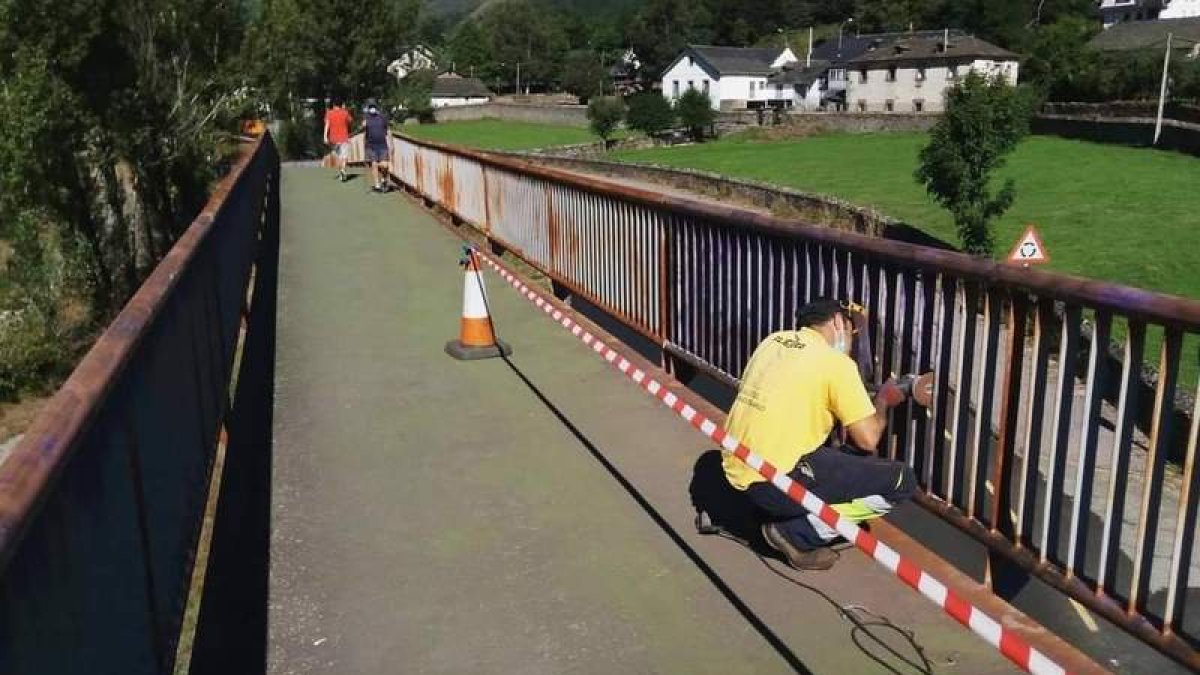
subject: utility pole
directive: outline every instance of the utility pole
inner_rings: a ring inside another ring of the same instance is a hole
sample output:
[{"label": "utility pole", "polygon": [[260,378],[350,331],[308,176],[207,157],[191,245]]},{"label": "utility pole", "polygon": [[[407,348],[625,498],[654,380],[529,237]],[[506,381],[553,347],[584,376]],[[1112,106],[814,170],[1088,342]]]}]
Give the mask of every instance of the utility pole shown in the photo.
[{"label": "utility pole", "polygon": [[813,27],[810,26],[808,30],[808,43],[806,57],[806,68],[811,68],[811,60],[813,49]]},{"label": "utility pole", "polygon": [[1157,113],[1154,136],[1152,145],[1157,145],[1160,137],[1165,104],[1165,100],[1167,89],[1172,39],[1172,34],[1168,32],[1167,36],[1166,49],[1164,57],[1163,70],[1160,88],[1160,96]]},{"label": "utility pole", "polygon": [[515,95],[520,95],[520,63],[519,59],[516,63],[516,72]]}]

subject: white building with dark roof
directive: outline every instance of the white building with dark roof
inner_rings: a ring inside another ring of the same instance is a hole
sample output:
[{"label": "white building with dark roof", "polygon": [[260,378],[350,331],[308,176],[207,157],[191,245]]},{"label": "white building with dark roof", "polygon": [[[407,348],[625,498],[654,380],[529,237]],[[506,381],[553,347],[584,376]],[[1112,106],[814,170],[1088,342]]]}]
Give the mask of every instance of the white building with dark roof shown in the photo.
[{"label": "white building with dark roof", "polygon": [[400,48],[400,56],[391,62],[387,68],[387,72],[400,80],[404,79],[408,74],[418,70],[432,70],[437,68],[437,58],[433,51],[424,45],[417,45],[413,46],[404,46]]},{"label": "white building with dark roof", "polygon": [[711,99],[713,109],[726,110],[746,108],[752,102],[767,101],[774,87],[769,87],[768,79],[779,71],[784,65],[797,63],[796,55],[789,48],[742,48],[693,45],[687,47],[665,71],[661,82],[663,95],[673,101],[690,88],[701,91]]},{"label": "white building with dark roof", "polygon": [[1175,19],[1200,17],[1200,0],[1099,0],[1099,11],[1104,27],[1107,28],[1122,23],[1154,20],[1159,19]]},{"label": "white building with dark roof", "polygon": [[439,76],[435,79],[431,93],[431,104],[434,108],[483,104],[491,101],[494,95],[478,78],[469,77],[465,78],[453,73],[448,73]]},{"label": "white building with dark roof", "polygon": [[969,72],[974,71],[987,76],[1000,76],[1013,85],[1017,83],[1020,64],[1019,55],[975,37],[951,34],[948,42],[943,35],[916,34],[879,42],[867,51],[847,63],[849,86],[847,97],[848,109],[853,112],[941,112],[944,108],[943,94]]}]

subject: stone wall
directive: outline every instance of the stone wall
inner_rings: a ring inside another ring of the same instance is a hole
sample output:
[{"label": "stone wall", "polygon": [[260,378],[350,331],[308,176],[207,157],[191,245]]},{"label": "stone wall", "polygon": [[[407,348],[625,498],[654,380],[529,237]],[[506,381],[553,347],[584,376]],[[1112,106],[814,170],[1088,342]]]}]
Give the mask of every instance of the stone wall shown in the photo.
[{"label": "stone wall", "polygon": [[492,103],[482,105],[439,108],[435,110],[435,117],[438,122],[467,121],[486,119],[496,119],[541,124],[545,124],[585,128],[589,126],[586,106],[576,105],[548,105],[501,103]]},{"label": "stone wall", "polygon": [[[1033,133],[1052,135],[1095,142],[1147,147],[1152,146],[1155,124],[1154,118],[1125,117],[1087,117],[1052,114],[1040,114],[1032,120]],[[1172,120],[1164,120],[1158,148],[1200,156],[1200,125]]]},{"label": "stone wall", "polygon": [[[716,124],[720,133],[728,133],[761,126],[780,130],[775,132],[782,137],[815,135],[823,133],[867,133],[897,131],[927,131],[938,119],[938,114],[883,113],[787,112],[776,116],[770,110],[760,111],[718,112]],[[552,105],[491,102],[483,105],[461,106],[436,109],[434,113],[438,122],[467,121],[494,119],[585,128],[589,127],[586,105]]]},{"label": "stone wall", "polygon": [[[1091,118],[1131,118],[1154,119],[1157,115],[1157,101],[1114,101],[1101,103],[1085,103],[1069,102],[1044,104],[1041,112],[1048,115],[1056,115]],[[1169,102],[1164,107],[1164,118],[1187,123],[1200,124],[1200,105],[1182,102]]]}]

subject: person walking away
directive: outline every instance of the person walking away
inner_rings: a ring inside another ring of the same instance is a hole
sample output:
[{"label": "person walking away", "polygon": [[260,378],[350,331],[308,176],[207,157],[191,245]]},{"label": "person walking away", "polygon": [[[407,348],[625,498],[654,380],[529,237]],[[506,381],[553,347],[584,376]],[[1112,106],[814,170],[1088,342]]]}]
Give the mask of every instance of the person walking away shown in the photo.
[{"label": "person walking away", "polygon": [[348,180],[346,169],[350,147],[350,129],[352,118],[350,113],[345,107],[343,99],[337,98],[333,107],[326,111],[324,126],[324,142],[332,148],[337,168],[337,176],[340,183]]},{"label": "person walking away", "polygon": [[391,139],[387,117],[383,113],[374,99],[369,99],[366,107],[367,115],[364,121],[366,158],[371,168],[372,190],[378,192],[386,192],[385,180],[390,167],[390,153]]},{"label": "person walking away", "polygon": [[[877,457],[875,449],[885,432],[888,410],[907,400],[903,385],[888,379],[873,401],[866,390],[859,367],[851,357],[854,336],[865,322],[861,308],[832,298],[819,298],[799,309],[799,329],[772,333],[757,347],[742,376],[741,385],[727,421],[727,430],[755,453],[815,494],[846,518],[858,522],[886,514],[896,503],[912,498],[917,488],[915,474],[906,464]],[[722,462],[727,481],[746,496],[766,518],[760,529],[767,544],[783,554],[791,566],[798,569],[818,570],[832,567],[838,555],[828,547],[839,534],[733,455],[725,454]],[[836,442],[835,424],[840,424],[855,450]]]}]

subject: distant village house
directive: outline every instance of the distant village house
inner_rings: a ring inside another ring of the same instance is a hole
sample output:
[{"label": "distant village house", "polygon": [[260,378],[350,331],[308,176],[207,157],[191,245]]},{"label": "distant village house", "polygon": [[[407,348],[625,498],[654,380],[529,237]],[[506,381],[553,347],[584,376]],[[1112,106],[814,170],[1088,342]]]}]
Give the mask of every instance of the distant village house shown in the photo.
[{"label": "distant village house", "polygon": [[1017,83],[1021,58],[1016,54],[959,31],[944,30],[847,36],[817,44],[801,61],[790,48],[740,48],[693,45],[685,48],[662,76],[662,94],[673,101],[690,88],[706,93],[715,110],[755,109],[765,107],[802,110],[848,110],[852,112],[941,112],[944,92],[971,70]]},{"label": "distant village house", "polygon": [[470,77],[462,77],[454,73],[448,73],[438,76],[434,81],[431,93],[431,105],[435,108],[484,104],[492,100],[495,95],[478,78]]},{"label": "distant village house", "polygon": [[992,77],[1000,76],[1014,86],[1019,76],[1020,57],[1016,54],[980,39],[969,36],[946,37],[942,35],[923,34],[901,37],[890,41],[880,40],[864,53],[848,62],[849,83],[848,98],[852,112],[940,112],[944,109],[943,94],[971,70]]},{"label": "distant village house", "polygon": [[1105,28],[1128,22],[1152,21],[1159,19],[1177,19],[1193,17],[1200,17],[1200,0],[1101,0],[1099,4],[1099,12]]},{"label": "distant village house", "polygon": [[404,79],[407,75],[415,71],[435,69],[438,67],[436,56],[430,49],[422,45],[402,47],[400,56],[388,65],[387,72],[392,75],[398,80]]},{"label": "distant village house", "polygon": [[687,47],[665,71],[662,81],[662,93],[674,101],[690,88],[701,91],[711,100],[713,109],[724,110],[742,109],[769,102],[790,107],[794,101],[794,93],[784,87],[768,86],[768,78],[782,71],[784,66],[797,63],[797,58],[790,48],[742,48],[693,45]]}]

